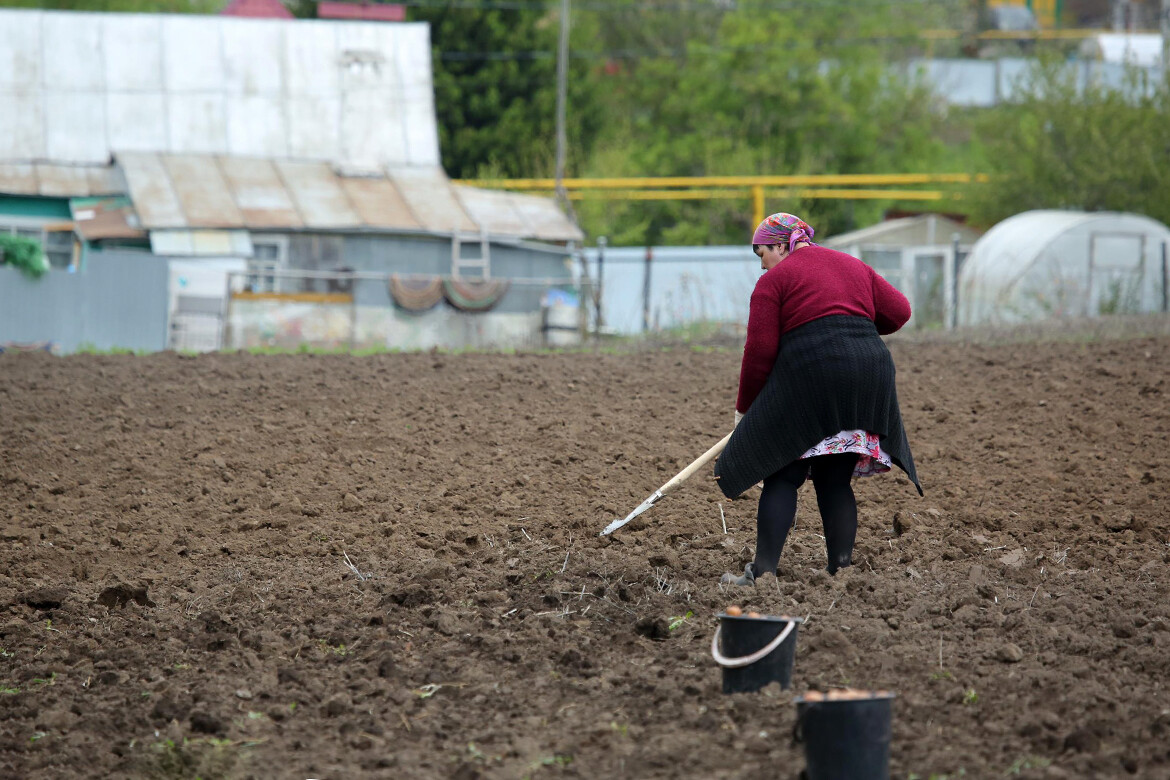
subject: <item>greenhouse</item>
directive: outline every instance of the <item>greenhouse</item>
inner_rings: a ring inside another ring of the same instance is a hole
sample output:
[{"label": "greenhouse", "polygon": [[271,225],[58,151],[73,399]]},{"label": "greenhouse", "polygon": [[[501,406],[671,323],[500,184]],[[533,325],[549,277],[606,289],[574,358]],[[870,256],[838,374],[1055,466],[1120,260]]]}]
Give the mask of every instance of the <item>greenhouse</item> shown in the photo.
[{"label": "greenhouse", "polygon": [[1141,214],[1037,210],[1018,214],[997,224],[977,242],[959,271],[958,325],[1007,324],[1065,317],[1093,317],[1112,314],[1135,314],[1167,310],[1166,281],[1170,228]]}]

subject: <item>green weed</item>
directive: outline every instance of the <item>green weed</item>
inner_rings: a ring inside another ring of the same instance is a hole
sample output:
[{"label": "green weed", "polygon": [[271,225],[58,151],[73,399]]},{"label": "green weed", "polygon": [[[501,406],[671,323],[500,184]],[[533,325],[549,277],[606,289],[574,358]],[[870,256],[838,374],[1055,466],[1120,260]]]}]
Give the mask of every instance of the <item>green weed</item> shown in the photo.
[{"label": "green weed", "polygon": [[673,631],[679,628],[687,622],[693,616],[693,612],[688,610],[684,616],[671,617],[668,626],[669,631]]},{"label": "green weed", "polygon": [[979,697],[976,691],[972,688],[965,691],[961,702],[965,705],[972,705],[978,702]]},{"label": "green weed", "polygon": [[346,657],[349,653],[345,644],[340,644],[336,646],[329,645],[326,640],[322,639],[319,642],[319,646],[323,654],[328,656],[330,654],[341,657]]},{"label": "green weed", "polygon": [[1005,776],[1012,775],[1019,775],[1023,770],[1037,768],[1043,768],[1048,766],[1052,763],[1050,759],[1033,756],[1028,756],[1016,760],[1004,773]]}]

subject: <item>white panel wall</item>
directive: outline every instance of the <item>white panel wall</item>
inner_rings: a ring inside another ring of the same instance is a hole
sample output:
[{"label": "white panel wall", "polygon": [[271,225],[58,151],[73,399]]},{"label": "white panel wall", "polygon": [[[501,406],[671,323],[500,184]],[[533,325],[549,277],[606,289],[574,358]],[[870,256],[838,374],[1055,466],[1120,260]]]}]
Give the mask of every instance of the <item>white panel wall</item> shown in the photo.
[{"label": "white panel wall", "polygon": [[7,108],[0,112],[0,146],[4,151],[3,158],[10,160],[28,160],[43,159],[46,155],[45,149],[43,97],[39,94],[0,92],[0,98]]},{"label": "white panel wall", "polygon": [[45,137],[45,156],[51,160],[98,164],[108,162],[109,152],[105,131],[105,100],[102,94],[68,93],[49,93],[44,102],[46,132]]},{"label": "white panel wall", "polygon": [[310,97],[293,96],[286,101],[289,157],[293,159],[328,161],[342,164],[346,162],[340,147],[341,98],[336,96]]},{"label": "white panel wall", "polygon": [[339,65],[336,48],[336,35],[334,27],[324,24],[307,24],[295,23],[285,28],[285,67],[289,94],[300,96],[338,96],[340,90],[339,75]]},{"label": "white panel wall", "polygon": [[87,92],[99,95],[104,89],[104,67],[102,53],[102,27],[99,16],[91,14],[45,14],[41,22],[44,51],[43,64],[44,86],[51,91]]},{"label": "white panel wall", "polygon": [[169,147],[166,151],[181,153],[220,153],[226,151],[227,143],[224,99],[221,93],[184,94],[171,94],[168,99]]},{"label": "white panel wall", "polygon": [[440,158],[437,125],[435,115],[430,53],[429,27],[422,25],[412,25],[402,28],[398,40],[398,59],[402,84],[402,96],[401,105],[406,109],[402,121],[406,133],[408,150],[411,164],[420,165],[440,165]]},{"label": "white panel wall", "polygon": [[162,22],[160,17],[145,15],[120,15],[103,19],[103,37],[107,44],[103,48],[106,87],[112,93],[161,93],[163,89]]},{"label": "white panel wall", "polygon": [[223,52],[220,41],[221,20],[213,17],[174,16],[163,19],[162,30],[164,71],[167,91],[171,93],[204,92],[223,91],[225,87]]},{"label": "white panel wall", "polygon": [[260,97],[232,96],[226,99],[227,121],[227,142],[230,155],[273,158],[288,158],[288,141],[285,131],[285,119],[281,99],[271,96]]},{"label": "white panel wall", "polygon": [[152,151],[168,148],[167,105],[164,95],[158,92],[132,93],[112,93],[107,96],[106,110],[109,148],[120,152],[129,151]]},{"label": "white panel wall", "polygon": [[324,161],[350,173],[378,173],[387,165],[436,165],[439,160],[431,81],[428,33],[426,25],[125,14],[96,14],[31,10],[0,10],[0,121],[0,161],[38,159],[60,162],[102,162],[117,152],[206,153]]},{"label": "white panel wall", "polygon": [[230,94],[234,95],[279,97],[283,91],[283,79],[284,69],[280,66],[283,56],[283,37],[281,23],[261,20],[240,20],[248,23],[222,26],[221,30],[224,65],[224,88]]},{"label": "white panel wall", "polygon": [[0,10],[0,93],[23,91],[39,87],[43,82],[41,67],[41,31],[38,15],[36,23],[30,21],[30,13]]}]

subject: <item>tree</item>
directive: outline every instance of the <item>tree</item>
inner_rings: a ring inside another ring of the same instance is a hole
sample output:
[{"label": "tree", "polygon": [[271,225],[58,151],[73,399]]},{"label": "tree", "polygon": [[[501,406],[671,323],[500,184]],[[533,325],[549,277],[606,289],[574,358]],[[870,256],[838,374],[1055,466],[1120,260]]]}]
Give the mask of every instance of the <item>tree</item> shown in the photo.
[{"label": "tree", "polygon": [[[526,177],[552,175],[555,153],[556,55],[559,18],[553,7],[521,1],[513,4],[423,6],[411,9],[412,20],[430,22],[436,107],[443,165],[452,178],[470,178],[478,176]],[[589,83],[582,78],[583,70],[578,63],[569,74],[569,165],[581,159],[589,147],[596,124]]]},{"label": "tree", "polygon": [[1170,222],[1170,172],[1165,165],[1170,156],[1170,82],[1150,79],[1146,73],[1134,69],[1120,89],[1094,83],[1079,87],[1076,70],[1059,61],[1045,60],[1036,64],[1014,102],[991,110],[976,121],[983,169],[991,180],[971,187],[967,196],[973,218],[989,225],[1022,211],[1041,208],[1130,211],[1144,214],[1164,222]]},{"label": "tree", "polygon": [[[941,116],[927,88],[905,77],[894,65],[898,50],[916,35],[890,20],[907,5],[872,2],[846,5],[834,3],[802,5],[797,15],[776,4],[760,3],[707,14],[705,28],[694,32],[685,48],[631,60],[604,93],[609,121],[590,163],[590,175],[755,175],[910,172],[936,169],[944,149],[936,131]],[[752,227],[749,201],[729,200],[583,204],[578,212],[590,233],[608,232],[614,244],[744,242]],[[824,235],[878,219],[882,204],[803,199],[773,192],[766,203],[767,209],[800,213]]]}]

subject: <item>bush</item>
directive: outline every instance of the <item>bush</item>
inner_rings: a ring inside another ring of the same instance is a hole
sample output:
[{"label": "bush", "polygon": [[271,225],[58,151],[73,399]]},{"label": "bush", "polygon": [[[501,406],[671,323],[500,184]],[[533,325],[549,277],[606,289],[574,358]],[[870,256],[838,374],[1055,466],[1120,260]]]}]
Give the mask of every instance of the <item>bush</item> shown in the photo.
[{"label": "bush", "polygon": [[4,234],[0,234],[0,264],[6,264],[17,268],[25,275],[34,279],[38,278],[48,271],[50,267],[39,242],[25,237]]}]

